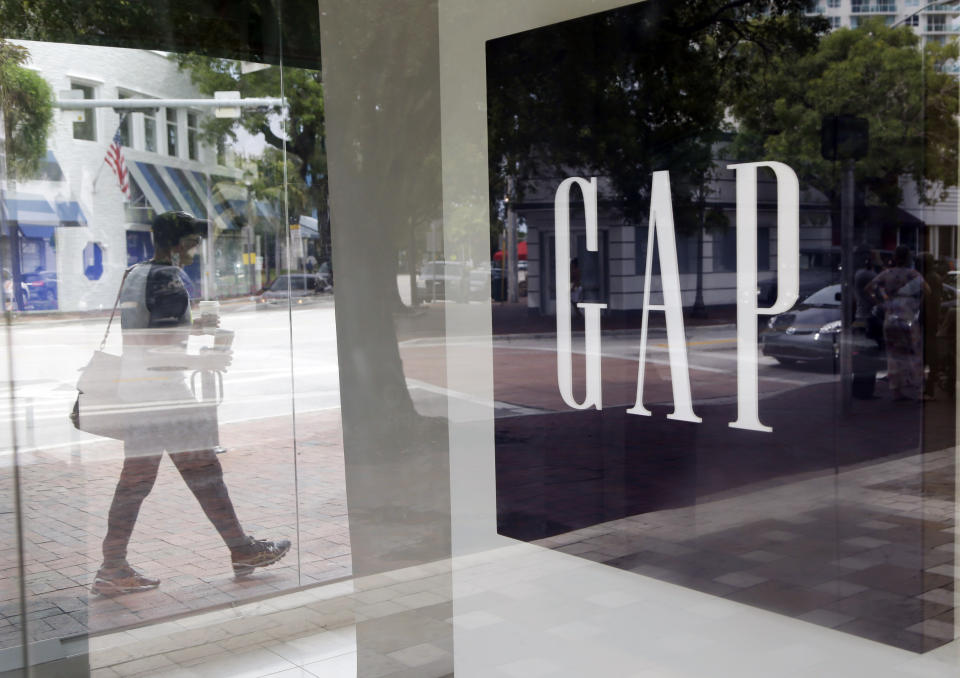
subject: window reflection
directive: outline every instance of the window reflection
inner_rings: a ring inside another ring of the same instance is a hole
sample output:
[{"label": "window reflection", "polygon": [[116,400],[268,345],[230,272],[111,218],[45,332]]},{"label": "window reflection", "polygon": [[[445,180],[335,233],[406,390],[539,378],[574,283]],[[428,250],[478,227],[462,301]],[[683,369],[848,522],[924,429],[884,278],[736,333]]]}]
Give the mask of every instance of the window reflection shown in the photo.
[{"label": "window reflection", "polygon": [[[170,100],[212,100],[214,93],[195,86],[192,70],[220,68],[240,79],[240,62],[184,54],[10,39],[28,56],[30,68],[50,85],[50,123],[28,159],[23,147],[7,144],[8,171],[2,197],[4,303],[13,339],[17,380],[11,382],[17,404],[10,419],[18,435],[24,498],[24,560],[31,563],[58,561],[31,576],[25,590],[30,607],[50,611],[49,622],[27,621],[27,642],[112,630],[344,577],[352,571],[344,491],[329,219],[326,215],[321,117],[306,131],[281,136],[289,111],[280,107],[279,66],[262,66],[258,96],[275,100],[275,106],[241,107],[240,118],[216,118],[214,105],[184,109]],[[76,87],[87,102],[117,98],[137,105],[116,110],[108,105],[80,112],[56,107],[57,93]],[[264,313],[257,302],[264,289],[306,279]],[[98,64],[97,85],[70,80],[63,63]],[[161,223],[180,214],[192,230],[171,239]],[[314,340],[308,355],[291,339],[291,322]],[[288,77],[319,85],[318,72],[288,68]],[[85,369],[94,355],[116,365],[116,373]],[[13,633],[0,639],[0,650],[14,650],[21,640]],[[76,403],[79,374],[87,389]],[[117,316],[105,335],[115,303]],[[16,619],[12,606],[0,615]],[[301,435],[292,434],[295,415]]]},{"label": "window reflection", "polygon": [[[852,31],[798,8],[771,9],[762,17],[727,6],[719,16],[699,16],[697,8],[653,1],[491,41],[486,46],[491,205],[503,204],[505,187],[516,187],[508,207],[528,222],[528,297],[518,305],[493,305],[499,533],[916,652],[953,640],[953,557],[945,543],[954,518],[955,257],[957,181],[956,78],[949,74],[958,46],[923,41],[913,28],[856,9]],[[782,161],[798,174],[800,236],[797,251],[783,251],[778,212],[782,199],[772,172],[760,170],[756,188],[756,254],[743,249],[744,207],[731,165],[764,161]],[[563,178],[597,177],[598,249],[586,258],[584,203],[571,205],[570,261],[557,262],[553,196]],[[654,171],[669,171],[678,274],[676,283],[661,276],[661,242],[652,254],[650,308],[643,309],[652,181]],[[775,305],[784,256],[799,265],[799,295],[792,307],[760,317],[757,355],[741,356],[738,307],[749,301],[737,289],[746,269],[757,272],[757,308]],[[557,390],[557,315],[571,314],[575,399],[586,390],[589,355],[599,354],[603,409],[573,410]],[[737,419],[744,369],[759,376],[759,417],[773,432],[737,431],[727,425]],[[576,299],[584,294],[585,263],[592,260],[605,303],[596,350]],[[688,371],[698,424],[671,420],[678,372]],[[679,284],[683,345],[664,330],[664,287]],[[571,308],[556,307],[559,267],[570,268]],[[868,58],[872,85],[858,81],[866,51],[898,59],[903,68],[885,68],[879,56]],[[640,371],[649,417],[632,414]],[[779,25],[777,46],[762,37],[763,24],[780,21]],[[507,233],[512,222],[494,209],[493,229]],[[836,135],[838,112],[856,118]],[[637,364],[644,339],[647,360]],[[929,605],[931,588],[941,604]]]}]

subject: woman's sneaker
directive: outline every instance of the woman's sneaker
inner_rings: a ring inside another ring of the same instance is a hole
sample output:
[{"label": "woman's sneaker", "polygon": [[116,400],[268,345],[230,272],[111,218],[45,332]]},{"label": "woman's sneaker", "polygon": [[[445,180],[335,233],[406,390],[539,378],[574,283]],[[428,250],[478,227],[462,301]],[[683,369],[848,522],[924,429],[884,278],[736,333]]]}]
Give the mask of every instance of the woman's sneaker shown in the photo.
[{"label": "woman's sneaker", "polygon": [[291,547],[291,543],[288,539],[274,542],[263,540],[258,540],[248,536],[244,544],[232,550],[231,557],[234,573],[237,578],[251,574],[255,568],[268,566],[274,564],[284,557]]},{"label": "woman's sneaker", "polygon": [[138,572],[128,565],[115,568],[102,568],[98,571],[91,589],[94,594],[105,596],[124,594],[150,590],[159,587],[160,580],[148,577]]}]

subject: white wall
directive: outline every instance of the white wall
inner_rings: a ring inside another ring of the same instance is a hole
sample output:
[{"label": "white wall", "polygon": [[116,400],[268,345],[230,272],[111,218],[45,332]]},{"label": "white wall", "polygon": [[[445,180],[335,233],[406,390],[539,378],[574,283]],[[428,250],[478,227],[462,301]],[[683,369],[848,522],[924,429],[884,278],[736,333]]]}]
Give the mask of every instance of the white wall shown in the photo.
[{"label": "white wall", "polygon": [[[88,310],[112,307],[127,260],[124,198],[114,174],[103,160],[121,119],[113,109],[96,109],[96,141],[74,139],[70,112],[56,111],[48,142],[65,175],[65,183],[55,186],[38,182],[26,182],[19,188],[25,192],[53,194],[60,200],[78,200],[88,223],[86,228],[56,228],[56,249],[59,307],[63,311]],[[161,53],[152,51],[28,41],[15,41],[30,51],[28,67],[40,73],[49,83],[57,96],[76,82],[94,86],[94,98],[120,99],[120,92],[152,98],[206,98],[191,84],[189,74],[178,70],[177,64]],[[134,149],[124,149],[128,165],[135,160],[209,172],[216,166],[216,149],[200,144],[198,161],[188,160],[186,110],[178,110],[178,153],[175,158],[166,154],[165,111],[161,108],[156,115],[158,135],[156,154],[144,151],[143,114],[132,114]],[[89,241],[100,243],[104,252],[104,273],[99,280],[88,280],[83,273],[82,251]]]}]

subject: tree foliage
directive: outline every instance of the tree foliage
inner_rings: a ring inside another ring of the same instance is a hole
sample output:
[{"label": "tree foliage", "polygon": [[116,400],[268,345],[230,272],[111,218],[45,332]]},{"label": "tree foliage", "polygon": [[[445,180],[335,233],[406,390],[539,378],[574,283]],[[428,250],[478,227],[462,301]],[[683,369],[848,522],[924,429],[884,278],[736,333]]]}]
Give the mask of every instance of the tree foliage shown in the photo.
[{"label": "tree foliage", "polygon": [[[320,71],[275,66],[245,74],[241,73],[238,63],[234,60],[217,58],[192,53],[175,56],[181,68],[188,71],[194,85],[203,93],[212,96],[214,92],[236,90],[244,97],[285,97],[288,105],[286,144],[288,152],[295,154],[302,161],[298,166],[300,174],[311,186],[325,177],[326,159],[323,132],[323,89]],[[285,138],[274,130],[280,114],[279,106],[269,110],[247,109],[243,113],[238,123],[252,134],[263,134],[265,141],[275,149],[283,150]],[[214,141],[225,135],[236,139],[235,120],[213,118],[206,123],[205,132],[208,141]]]},{"label": "tree foliage", "polygon": [[6,36],[33,40],[183,52],[200,52],[221,57],[278,64],[282,53],[285,65],[319,69],[319,10],[316,2],[309,0],[239,0],[228,2],[219,0],[0,0],[0,22]]},{"label": "tree foliage", "polygon": [[[840,29],[824,37],[816,50],[798,58],[772,57],[748,47],[743,50],[744,74],[739,91],[731,91],[732,112],[740,127],[734,146],[741,157],[778,159],[793,166],[804,181],[831,196],[837,193],[839,164],[821,157],[821,123],[825,115],[849,114],[867,118],[869,125],[869,152],[856,165],[857,184],[865,189],[867,202],[893,207],[901,203],[903,178],[913,180],[923,200],[934,201],[943,198],[946,188],[957,184],[957,86],[955,78],[944,70],[944,65],[958,57],[956,42],[945,45],[930,42],[920,51],[917,37],[909,27],[889,28],[881,22],[870,22],[856,29]],[[763,71],[752,67],[763,61]]]},{"label": "tree foliage", "polygon": [[43,77],[23,66],[29,60],[29,53],[25,48],[0,39],[0,104],[2,108],[7,160],[7,171],[13,178],[26,178],[33,175],[46,154],[48,132],[53,118],[53,91]]},{"label": "tree foliage", "polygon": [[825,26],[823,19],[805,16],[808,3],[801,0],[692,0],[687,2],[651,1],[494,41],[488,47],[488,116],[493,200],[503,195],[506,175],[514,175],[521,196],[535,178],[562,174],[571,168],[611,178],[616,199],[628,219],[637,223],[646,212],[651,171],[670,169],[676,200],[690,202],[696,194],[713,161],[712,145],[720,139],[725,112],[724,95],[730,82],[743,79],[744,45],[769,58],[782,58],[811,49]]},{"label": "tree foliage", "polygon": [[[237,61],[192,53],[173,56],[181,68],[188,72],[194,85],[203,93],[212,96],[217,91],[239,91],[243,98],[277,97],[282,94],[286,101],[287,116],[284,129],[280,129],[282,111],[279,106],[266,109],[243,109],[240,120],[209,118],[204,122],[203,135],[208,143],[216,143],[224,137],[236,139],[239,126],[254,135],[261,134],[268,145],[264,154],[256,160],[258,166],[253,193],[262,199],[272,199],[270,193],[283,187],[283,150],[287,153],[289,215],[309,214],[316,208],[323,214],[327,205],[326,150],[324,139],[324,113],[323,88],[320,71],[274,66],[244,74]],[[323,241],[329,243],[329,228],[322,218]]]}]

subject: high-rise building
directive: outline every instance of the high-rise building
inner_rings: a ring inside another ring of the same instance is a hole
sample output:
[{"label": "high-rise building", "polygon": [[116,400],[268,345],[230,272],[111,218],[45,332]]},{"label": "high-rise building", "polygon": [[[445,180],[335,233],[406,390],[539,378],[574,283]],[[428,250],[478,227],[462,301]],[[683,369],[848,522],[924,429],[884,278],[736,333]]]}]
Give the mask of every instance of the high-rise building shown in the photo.
[{"label": "high-rise building", "polygon": [[855,28],[870,19],[880,18],[888,25],[909,25],[924,39],[942,42],[948,38],[960,35],[960,5],[954,2],[926,2],[922,0],[818,0],[812,4],[811,13],[822,14],[830,21],[832,28]]}]

